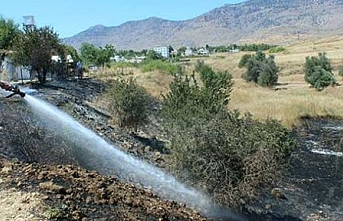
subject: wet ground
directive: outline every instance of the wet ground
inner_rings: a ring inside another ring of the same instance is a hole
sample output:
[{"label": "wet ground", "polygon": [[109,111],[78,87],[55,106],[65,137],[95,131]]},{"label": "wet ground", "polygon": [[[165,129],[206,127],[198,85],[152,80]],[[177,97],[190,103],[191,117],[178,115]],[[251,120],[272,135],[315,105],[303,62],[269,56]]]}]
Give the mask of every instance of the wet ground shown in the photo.
[{"label": "wet ground", "polygon": [[[266,220],[306,220],[310,221],[321,220],[336,221],[343,220],[343,159],[342,155],[343,125],[343,120],[331,118],[303,118],[302,123],[299,127],[295,128],[295,136],[297,136],[299,142],[299,146],[292,155],[289,162],[289,169],[284,173],[284,177],[278,189],[279,193],[284,197],[265,197],[262,202],[257,204],[259,208],[254,208],[255,211],[260,211],[266,218]],[[277,215],[282,216],[277,219]],[[272,214],[276,215],[271,218]]]}]

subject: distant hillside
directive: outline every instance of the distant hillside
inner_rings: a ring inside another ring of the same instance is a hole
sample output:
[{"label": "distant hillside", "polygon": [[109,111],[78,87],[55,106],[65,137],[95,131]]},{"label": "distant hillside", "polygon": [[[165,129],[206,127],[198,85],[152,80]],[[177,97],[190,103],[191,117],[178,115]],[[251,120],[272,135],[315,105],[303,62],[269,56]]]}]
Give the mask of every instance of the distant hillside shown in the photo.
[{"label": "distant hillside", "polygon": [[170,45],[177,48],[181,46],[203,46],[207,44],[212,45],[221,45],[233,43],[269,40],[281,44],[296,40],[298,38],[305,38],[338,35],[343,34],[343,0],[251,0],[237,4],[227,4],[192,19],[181,21],[172,21],[159,18],[153,17],[138,21],[130,21],[118,26],[112,27],[107,27],[99,25],[90,28],[76,35],[62,40],[67,44],[69,44],[77,48],[84,42],[88,42],[98,46],[108,44],[112,44],[118,49],[131,49],[135,50],[150,49],[157,45]]}]

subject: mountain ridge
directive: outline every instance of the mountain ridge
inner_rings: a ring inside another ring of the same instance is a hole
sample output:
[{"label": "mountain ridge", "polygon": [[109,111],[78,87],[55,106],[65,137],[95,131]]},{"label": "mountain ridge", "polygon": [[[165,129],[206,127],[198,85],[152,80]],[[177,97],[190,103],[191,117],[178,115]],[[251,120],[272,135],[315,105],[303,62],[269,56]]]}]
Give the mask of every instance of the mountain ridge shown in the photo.
[{"label": "mountain ridge", "polygon": [[103,46],[106,44],[112,44],[117,49],[127,50],[131,49],[135,50],[150,49],[158,45],[170,45],[177,48],[182,46],[199,47],[207,44],[212,45],[221,45],[246,42],[267,41],[275,41],[272,43],[285,44],[289,43],[301,37],[306,38],[319,37],[337,35],[341,35],[343,28],[343,20],[340,18],[343,13],[343,0],[250,0],[235,4],[226,4],[222,7],[218,7],[196,17],[190,19],[178,21],[171,20],[155,17],[150,17],[142,20],[132,21],[128,21],[120,25],[108,27],[101,25],[92,26],[92,27],[71,37],[63,39],[64,43],[74,46],[75,48],[79,48],[84,41],[99,46]]}]

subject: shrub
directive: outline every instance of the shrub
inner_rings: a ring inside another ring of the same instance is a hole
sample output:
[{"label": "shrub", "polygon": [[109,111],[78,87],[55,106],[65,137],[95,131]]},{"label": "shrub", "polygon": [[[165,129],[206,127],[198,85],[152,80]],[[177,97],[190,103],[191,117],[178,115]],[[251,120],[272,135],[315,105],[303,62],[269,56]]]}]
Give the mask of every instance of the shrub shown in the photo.
[{"label": "shrub", "polygon": [[114,114],[114,119],[118,125],[124,128],[132,129],[136,130],[138,126],[143,124],[147,122],[149,114],[152,104],[153,100],[145,90],[145,89],[139,86],[133,78],[125,79],[115,80],[109,90],[108,89],[107,95],[109,102],[109,110]]},{"label": "shrub", "polygon": [[211,67],[204,65],[197,70],[201,71],[200,76],[203,83],[203,88],[198,84],[193,75],[191,77],[184,74],[175,74],[173,80],[170,85],[170,89],[169,93],[162,95],[164,104],[161,110],[161,113],[168,123],[182,128],[186,128],[193,124],[195,120],[202,120],[211,119],[213,115],[225,110],[229,100],[229,96],[232,86],[232,75],[225,71],[219,72],[213,71]]},{"label": "shrub", "polygon": [[334,85],[336,81],[332,72],[332,69],[330,61],[326,56],[325,52],[318,54],[318,57],[306,57],[305,68],[305,81],[309,83],[318,90],[321,90],[330,85]]},{"label": "shrub", "polygon": [[17,104],[5,105],[0,106],[0,125],[4,127],[2,131],[2,136],[1,141],[5,150],[2,149],[4,155],[8,154],[8,158],[10,159],[15,157],[24,162],[39,162],[45,164],[47,163],[52,164],[77,164],[74,153],[74,149],[63,141],[55,134],[49,132],[41,125],[37,121],[27,109],[25,106],[21,106],[21,102]]},{"label": "shrub", "polygon": [[261,123],[252,119],[250,115],[242,116],[237,111],[229,113],[226,110],[232,85],[231,76],[226,72],[216,72],[208,66],[200,62],[196,70],[200,71],[200,77],[203,87],[199,86],[193,76],[175,75],[174,80],[170,85],[170,92],[163,96],[163,105],[161,111],[165,128],[171,135],[170,149],[171,153],[171,166],[179,177],[198,185],[214,197],[219,204],[240,208],[244,202],[256,199],[261,192],[276,182],[283,165],[295,143],[291,136],[290,132],[277,121],[271,120]]},{"label": "shrub", "polygon": [[217,115],[207,122],[201,121],[184,131],[179,131],[173,138],[171,142],[172,164],[179,175],[205,188],[206,191],[213,196],[217,203],[231,207],[240,208],[244,202],[250,202],[256,199],[266,188],[271,187],[277,182],[282,166],[295,143],[291,137],[289,132],[276,121],[271,121],[264,123],[260,123],[252,120],[248,117],[244,117],[240,119],[238,113],[232,113],[225,115]]},{"label": "shrub", "polygon": [[254,55],[251,55],[251,57],[247,56],[243,56],[240,62],[240,66],[244,64],[247,69],[246,73],[242,76],[245,80],[249,82],[253,82],[257,83],[261,86],[272,86],[276,84],[278,79],[278,74],[279,69],[274,60],[274,56],[270,56],[267,58],[265,54],[263,52],[259,51]]}]

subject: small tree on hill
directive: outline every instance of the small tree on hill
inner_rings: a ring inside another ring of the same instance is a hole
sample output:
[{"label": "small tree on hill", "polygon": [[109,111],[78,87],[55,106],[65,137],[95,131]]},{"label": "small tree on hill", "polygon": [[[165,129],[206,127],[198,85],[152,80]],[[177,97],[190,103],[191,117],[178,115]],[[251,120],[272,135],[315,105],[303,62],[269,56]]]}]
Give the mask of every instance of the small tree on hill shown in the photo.
[{"label": "small tree on hill", "polygon": [[311,57],[306,57],[305,68],[305,81],[309,83],[318,90],[322,90],[326,87],[330,85],[334,85],[336,81],[332,72],[332,67],[330,61],[326,56],[326,52],[322,52],[318,54],[318,57],[313,56]]},{"label": "small tree on hill", "polygon": [[253,82],[257,83],[261,86],[267,87],[272,86],[276,84],[278,79],[278,73],[279,69],[275,62],[274,57],[275,56],[270,56],[267,58],[265,54],[263,52],[259,51],[254,55],[244,55],[241,60],[239,65],[240,67],[245,66],[247,69],[246,73],[242,76],[245,80],[249,82]]}]

